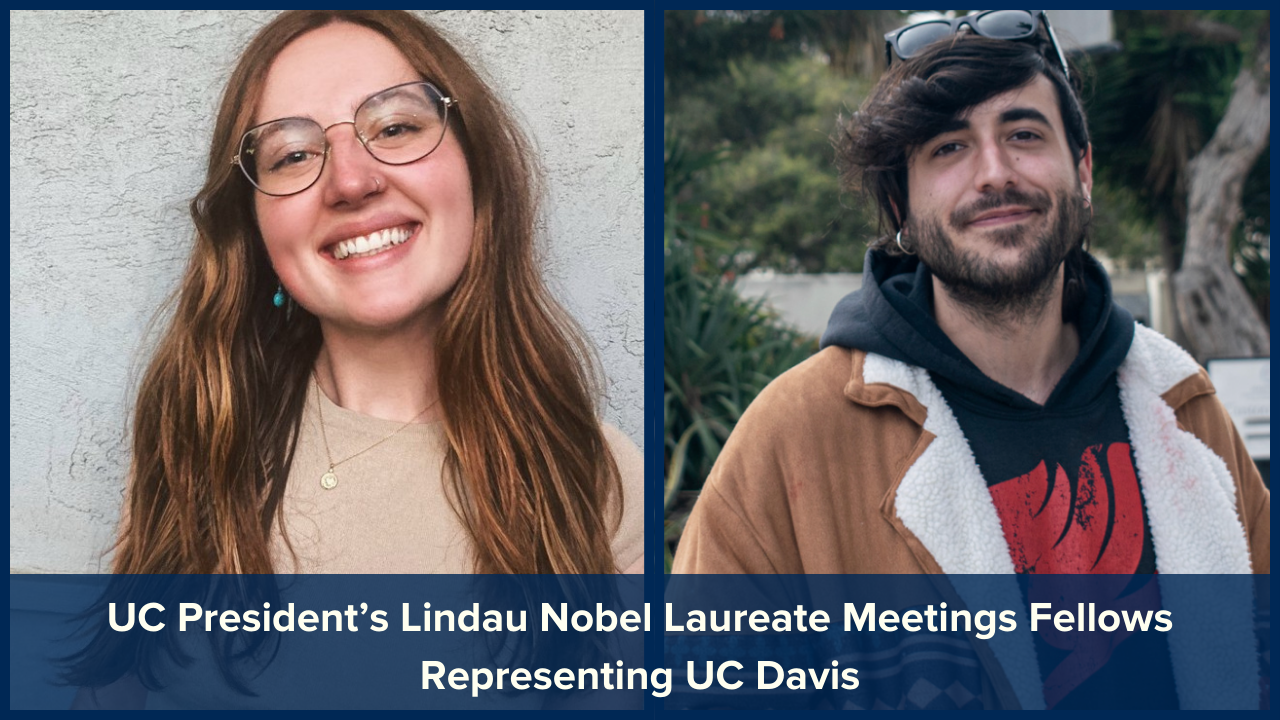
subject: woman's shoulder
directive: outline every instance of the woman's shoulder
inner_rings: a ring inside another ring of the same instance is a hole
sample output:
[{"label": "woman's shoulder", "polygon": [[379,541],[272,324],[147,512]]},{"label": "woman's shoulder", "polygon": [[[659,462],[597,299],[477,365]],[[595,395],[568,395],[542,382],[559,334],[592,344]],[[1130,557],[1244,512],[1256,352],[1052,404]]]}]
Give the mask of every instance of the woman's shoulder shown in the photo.
[{"label": "woman's shoulder", "polygon": [[626,474],[622,466],[626,462],[636,474],[642,473],[643,465],[643,455],[633,440],[619,428],[608,422],[601,422],[600,425],[602,433],[616,462],[618,463],[620,472]]},{"label": "woman's shoulder", "polygon": [[[643,557],[644,504],[643,455],[638,447],[626,433],[608,422],[601,422],[601,430],[618,468],[622,489],[620,520],[612,542],[615,563],[619,572],[628,569]],[[611,498],[611,503],[618,501]]]}]

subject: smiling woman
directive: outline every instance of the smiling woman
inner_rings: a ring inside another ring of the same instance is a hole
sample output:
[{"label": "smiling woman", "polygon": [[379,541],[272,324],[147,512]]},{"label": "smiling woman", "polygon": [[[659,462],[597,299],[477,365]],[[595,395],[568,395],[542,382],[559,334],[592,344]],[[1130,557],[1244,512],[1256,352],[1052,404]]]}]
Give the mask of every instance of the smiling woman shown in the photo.
[{"label": "smiling woman", "polygon": [[[612,163],[638,157],[641,144],[639,14],[456,13],[434,16],[465,40],[468,53],[504,65],[491,81],[418,14],[395,12],[292,12],[273,17],[249,39],[258,15],[16,15],[13,102],[40,112],[15,115],[13,233],[22,247],[10,266],[16,292],[13,412],[26,418],[11,434],[15,462],[11,569],[79,570],[109,545],[99,537],[50,545],[46,528],[113,525],[112,488],[127,487],[111,568],[117,572],[386,572],[609,573],[638,568],[641,551],[640,455],[625,432],[639,438],[639,368],[616,360],[638,356],[640,208],[619,211],[642,182]],[[139,305],[150,311],[179,253],[188,257],[134,396],[128,444],[118,444],[120,413],[101,397],[126,385],[119,347],[140,334]],[[194,242],[173,242],[182,222],[155,210],[172,202],[194,143],[209,147],[203,184],[190,205]],[[630,50],[598,77],[634,78],[633,92],[605,99],[585,72],[564,70],[620,36]],[[51,298],[71,308],[97,307],[98,318],[69,332]],[[212,124],[194,94],[215,83],[226,87]],[[234,66],[218,72],[218,40],[247,43]],[[500,96],[529,111],[535,146]],[[592,345],[604,347],[611,405],[602,407],[604,381]],[[630,219],[630,227],[582,223],[587,216]],[[67,40],[56,62],[42,50],[54,35]],[[102,148],[129,148],[129,157],[102,162]],[[122,40],[162,36],[147,53]],[[602,252],[631,259],[622,266],[599,262]],[[562,301],[583,318],[589,335],[568,317]],[[42,431],[45,417],[71,434]],[[597,259],[589,277],[579,268],[589,256]],[[554,204],[540,212],[544,186]]]},{"label": "smiling woman", "polygon": [[589,346],[543,285],[533,255],[537,170],[528,143],[494,94],[441,34],[406,12],[288,12],[271,21],[248,46],[229,80],[214,131],[208,179],[192,204],[197,239],[171,322],[142,381],[135,414],[131,481],[113,570],[124,573],[414,572],[611,573],[637,566],[641,553],[640,464],[635,446],[595,416],[596,376]]}]

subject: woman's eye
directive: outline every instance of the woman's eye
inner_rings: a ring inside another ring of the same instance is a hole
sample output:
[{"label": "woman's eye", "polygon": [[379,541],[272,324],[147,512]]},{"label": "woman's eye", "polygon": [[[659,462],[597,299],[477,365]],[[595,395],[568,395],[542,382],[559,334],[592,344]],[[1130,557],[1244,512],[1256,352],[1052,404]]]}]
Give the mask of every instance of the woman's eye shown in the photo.
[{"label": "woman's eye", "polygon": [[282,154],[269,166],[268,172],[277,172],[292,166],[307,162],[314,156],[311,152],[304,150],[298,150]]},{"label": "woman's eye", "polygon": [[393,123],[381,129],[375,137],[375,139],[394,139],[415,133],[420,129],[417,126],[409,123]]}]

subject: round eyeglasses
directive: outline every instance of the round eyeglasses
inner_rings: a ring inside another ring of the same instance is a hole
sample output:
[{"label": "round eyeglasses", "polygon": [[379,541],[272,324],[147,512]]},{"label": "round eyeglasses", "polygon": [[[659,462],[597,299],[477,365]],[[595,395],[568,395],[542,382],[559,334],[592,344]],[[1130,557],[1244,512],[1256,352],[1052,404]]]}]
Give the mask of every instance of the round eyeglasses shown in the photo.
[{"label": "round eyeglasses", "polygon": [[351,124],[359,141],[376,160],[389,165],[403,165],[425,158],[441,144],[446,130],[449,108],[457,103],[429,82],[417,81],[394,86],[370,96],[356,109],[353,119],[324,127],[312,119],[296,117],[275,120],[252,127],[242,137],[237,154],[231,160],[259,192],[272,196],[287,196],[306,191],[320,178],[331,147],[325,133],[336,125]]}]

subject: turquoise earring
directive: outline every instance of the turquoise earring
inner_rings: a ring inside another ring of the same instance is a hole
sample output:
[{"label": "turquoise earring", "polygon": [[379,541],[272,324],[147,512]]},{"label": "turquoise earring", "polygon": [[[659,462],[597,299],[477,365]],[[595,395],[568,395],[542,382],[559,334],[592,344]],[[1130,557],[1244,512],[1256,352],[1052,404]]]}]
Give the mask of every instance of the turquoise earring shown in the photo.
[{"label": "turquoise earring", "polygon": [[283,307],[285,303],[286,297],[282,284],[278,284],[278,288],[272,299],[273,305],[278,308]]}]

